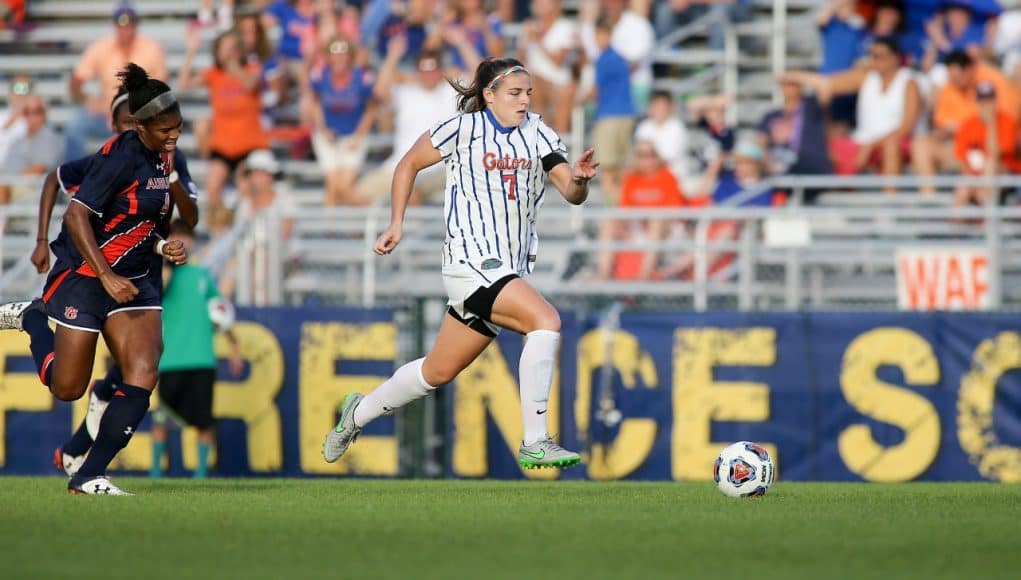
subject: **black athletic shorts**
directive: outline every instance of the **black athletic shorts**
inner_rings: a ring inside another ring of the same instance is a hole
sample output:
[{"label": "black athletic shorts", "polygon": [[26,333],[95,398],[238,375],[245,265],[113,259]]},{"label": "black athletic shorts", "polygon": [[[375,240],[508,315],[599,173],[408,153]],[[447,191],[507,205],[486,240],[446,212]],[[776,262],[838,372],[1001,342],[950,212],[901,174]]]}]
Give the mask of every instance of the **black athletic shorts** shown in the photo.
[{"label": "black athletic shorts", "polygon": [[158,391],[161,404],[166,406],[168,411],[188,425],[201,429],[212,427],[215,423],[212,415],[213,393],[216,376],[216,369],[197,369],[193,370],[169,371],[160,373]]}]

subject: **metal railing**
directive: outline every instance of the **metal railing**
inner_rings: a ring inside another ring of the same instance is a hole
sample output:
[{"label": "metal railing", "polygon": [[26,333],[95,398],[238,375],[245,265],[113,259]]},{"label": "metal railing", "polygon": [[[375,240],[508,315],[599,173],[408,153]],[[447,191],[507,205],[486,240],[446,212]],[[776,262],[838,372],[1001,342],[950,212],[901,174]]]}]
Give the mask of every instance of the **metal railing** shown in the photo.
[{"label": "metal railing", "polygon": [[[530,279],[539,290],[563,304],[586,304],[621,297],[650,306],[704,309],[895,308],[897,299],[895,253],[902,248],[980,247],[988,255],[992,306],[1021,306],[1021,251],[1021,208],[990,205],[982,207],[951,207],[944,188],[932,196],[913,194],[918,203],[910,206],[881,206],[887,195],[870,188],[897,183],[904,188],[921,183],[917,178],[779,178],[775,180],[793,190],[839,185],[873,201],[839,207],[791,205],[777,208],[627,209],[554,205],[541,210],[538,226],[541,241],[537,268]],[[266,303],[298,303],[309,298],[370,306],[410,297],[442,299],[443,290],[439,273],[440,255],[445,230],[442,209],[431,207],[409,208],[402,245],[392,256],[376,257],[370,248],[389,220],[388,206],[362,208],[309,208],[297,212],[290,253],[283,254],[276,243],[260,250],[241,244],[239,253],[261,252],[257,261],[269,259],[266,269],[238,287],[267,288]],[[691,265],[681,276],[648,280],[598,279],[593,268],[600,253],[655,252],[660,262],[687,261]],[[631,223],[662,219],[670,223],[673,234],[663,240],[598,240],[599,225],[608,219]],[[925,182],[939,188],[963,184],[1021,187],[1021,178],[1006,177],[993,179],[938,178]],[[249,234],[271,241],[279,240],[280,215],[259,217]],[[718,232],[724,222],[734,234],[722,238]]]},{"label": "metal railing", "polygon": [[[1021,207],[990,204],[982,207],[954,207],[948,203],[948,188],[964,185],[1021,189],[1021,177],[986,178],[784,177],[772,182],[799,195],[811,189],[827,191],[819,199],[824,205],[806,206],[795,203],[779,208],[630,209],[604,208],[591,202],[578,208],[566,205],[551,192],[537,224],[541,240],[537,265],[529,280],[559,304],[591,305],[622,298],[649,308],[715,309],[896,308],[896,251],[902,248],[968,247],[982,249],[988,258],[989,290],[993,307],[1021,307]],[[444,294],[438,267],[445,229],[440,207],[409,208],[402,245],[392,256],[376,257],[371,245],[389,221],[389,207],[381,205],[363,208],[302,207],[294,214],[291,239],[283,238],[283,215],[264,215],[240,225],[234,241],[222,253],[233,253],[238,303],[244,304],[298,304],[310,299],[368,306],[393,303],[411,298],[442,299]],[[37,294],[42,282],[27,259],[34,245],[36,206],[28,203],[0,208],[0,297],[7,301]],[[661,265],[685,261],[688,265],[676,275],[648,280],[597,278],[595,265],[600,255],[653,251]],[[609,219],[633,224],[662,219],[670,224],[671,234],[662,240],[635,239],[599,240],[600,225]],[[937,189],[933,195],[909,193],[923,184]],[[720,236],[721,224],[729,224],[727,236]],[[885,194],[885,187],[893,187],[902,193]],[[832,197],[841,205],[826,205]]]}]

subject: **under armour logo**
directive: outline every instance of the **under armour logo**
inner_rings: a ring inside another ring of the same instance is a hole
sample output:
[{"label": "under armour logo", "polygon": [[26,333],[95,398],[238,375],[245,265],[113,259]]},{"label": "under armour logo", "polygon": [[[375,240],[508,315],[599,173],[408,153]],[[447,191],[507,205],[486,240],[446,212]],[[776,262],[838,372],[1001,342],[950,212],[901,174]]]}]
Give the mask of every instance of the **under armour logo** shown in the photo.
[{"label": "under armour logo", "polygon": [[156,164],[157,169],[161,172],[165,172],[165,163],[161,161]]},{"label": "under armour logo", "polygon": [[97,486],[95,490],[96,494],[109,494],[111,490],[112,489],[108,486]]},{"label": "under armour logo", "polygon": [[123,433],[128,436],[129,436],[133,433],[134,429],[132,426],[127,426]]}]

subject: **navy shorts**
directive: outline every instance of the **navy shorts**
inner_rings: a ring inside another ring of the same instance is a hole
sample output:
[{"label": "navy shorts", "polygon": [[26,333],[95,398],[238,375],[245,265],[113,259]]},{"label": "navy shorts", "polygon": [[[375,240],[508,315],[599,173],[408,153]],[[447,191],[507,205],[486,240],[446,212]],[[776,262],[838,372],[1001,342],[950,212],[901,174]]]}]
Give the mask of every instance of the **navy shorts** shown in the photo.
[{"label": "navy shorts", "polygon": [[127,303],[119,304],[106,292],[98,278],[83,275],[69,269],[55,269],[49,275],[44,288],[43,300],[50,320],[59,325],[78,330],[99,333],[108,317],[117,312],[133,310],[162,310],[160,292],[151,284],[149,276],[131,280],[140,292],[135,298]]}]

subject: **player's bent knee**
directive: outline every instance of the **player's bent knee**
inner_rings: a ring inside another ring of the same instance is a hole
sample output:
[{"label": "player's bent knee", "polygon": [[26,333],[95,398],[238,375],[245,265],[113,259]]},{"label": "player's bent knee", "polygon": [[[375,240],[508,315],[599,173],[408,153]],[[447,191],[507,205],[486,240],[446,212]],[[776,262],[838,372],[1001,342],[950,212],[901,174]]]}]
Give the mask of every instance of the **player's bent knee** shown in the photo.
[{"label": "player's bent knee", "polygon": [[80,399],[84,394],[87,388],[87,383],[77,382],[67,382],[55,381],[50,385],[50,389],[55,398],[62,401],[74,401]]},{"label": "player's bent knee", "polygon": [[459,373],[462,369],[456,367],[456,365],[444,364],[429,364],[428,360],[422,365],[422,376],[429,385],[436,387],[451,382]]}]

